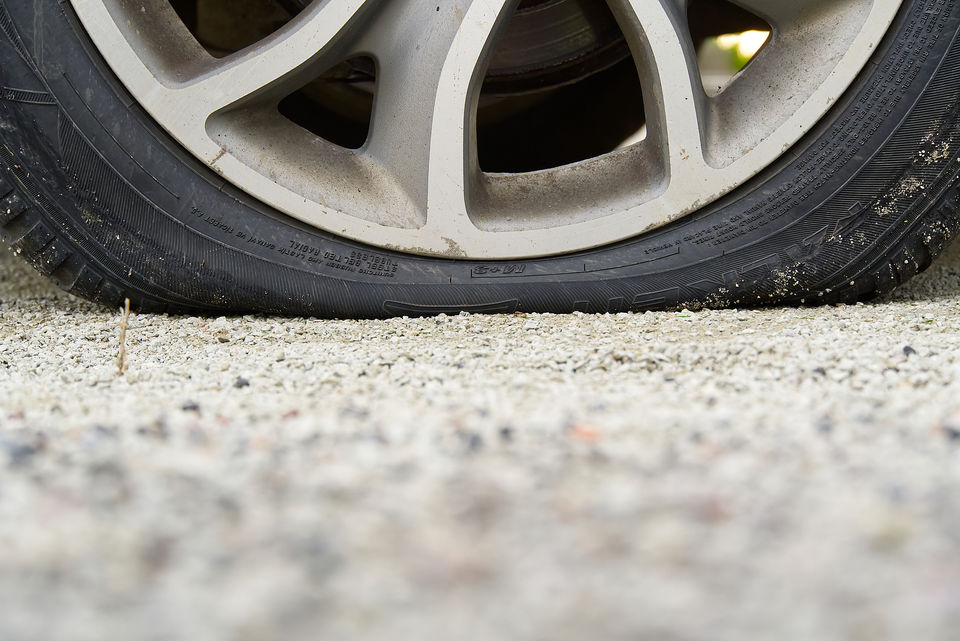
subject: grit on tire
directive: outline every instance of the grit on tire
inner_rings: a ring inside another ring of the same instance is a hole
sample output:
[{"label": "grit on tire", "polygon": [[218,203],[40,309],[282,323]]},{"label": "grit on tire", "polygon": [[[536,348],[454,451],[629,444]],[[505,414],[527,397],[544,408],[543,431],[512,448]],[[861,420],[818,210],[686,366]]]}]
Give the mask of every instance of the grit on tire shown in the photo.
[{"label": "grit on tire", "polygon": [[0,225],[5,242],[67,291],[114,306],[129,296],[135,308],[147,311],[263,312],[334,317],[372,317],[467,312],[611,312],[784,303],[851,302],[881,295],[928,266],[960,228],[960,6],[956,0],[907,0],[865,70],[816,127],[769,168],[728,195],[679,220],[629,240],[575,253],[510,261],[436,258],[375,248],[319,230],[258,202],[182,149],[126,92],[90,41],[68,3],[0,1]]}]

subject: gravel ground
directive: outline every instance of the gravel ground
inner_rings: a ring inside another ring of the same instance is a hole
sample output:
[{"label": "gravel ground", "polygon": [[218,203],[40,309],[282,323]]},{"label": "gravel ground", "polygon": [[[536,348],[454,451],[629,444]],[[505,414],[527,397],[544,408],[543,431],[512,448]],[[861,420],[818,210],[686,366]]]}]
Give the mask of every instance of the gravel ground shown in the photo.
[{"label": "gravel ground", "polygon": [[129,370],[117,376],[118,315],[59,293],[5,252],[0,259],[0,634],[3,640],[221,639],[558,640],[953,640],[960,623],[960,252],[955,249],[923,276],[881,304],[821,308],[593,316],[465,316],[361,322],[246,317],[213,319],[134,315],[127,336]]}]

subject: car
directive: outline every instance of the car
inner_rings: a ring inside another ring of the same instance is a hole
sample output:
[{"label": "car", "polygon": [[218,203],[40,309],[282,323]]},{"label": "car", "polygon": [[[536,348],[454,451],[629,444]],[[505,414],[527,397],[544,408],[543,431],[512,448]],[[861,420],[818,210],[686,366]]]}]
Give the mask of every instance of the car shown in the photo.
[{"label": "car", "polygon": [[[856,302],[877,297],[927,267],[960,229],[960,3],[953,0],[188,0],[0,0],[0,224],[3,240],[61,287],[92,300],[154,312],[228,313],[251,312],[355,318],[452,313],[574,312],[609,313],[675,308]],[[734,61],[727,75],[706,69],[709,53]]]}]

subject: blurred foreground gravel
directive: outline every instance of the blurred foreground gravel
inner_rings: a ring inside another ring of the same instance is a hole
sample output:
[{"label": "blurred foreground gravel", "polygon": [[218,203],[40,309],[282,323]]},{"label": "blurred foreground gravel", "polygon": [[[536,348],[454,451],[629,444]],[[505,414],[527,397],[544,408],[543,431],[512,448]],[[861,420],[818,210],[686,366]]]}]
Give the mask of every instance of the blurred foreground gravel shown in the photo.
[{"label": "blurred foreground gravel", "polygon": [[7,253],[0,254],[0,639],[12,641],[218,639],[549,640],[953,640],[960,624],[960,253],[955,249],[925,275],[881,304],[823,308],[599,316],[451,317],[367,322],[132,316],[127,339],[129,371],[116,374],[119,315],[60,294]]}]

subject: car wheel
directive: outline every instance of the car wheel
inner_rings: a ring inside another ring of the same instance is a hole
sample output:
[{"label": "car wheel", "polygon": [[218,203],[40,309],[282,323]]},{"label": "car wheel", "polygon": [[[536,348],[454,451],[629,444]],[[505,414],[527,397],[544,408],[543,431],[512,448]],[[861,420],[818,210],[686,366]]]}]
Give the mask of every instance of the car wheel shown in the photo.
[{"label": "car wheel", "polygon": [[[858,301],[880,295],[926,267],[960,227],[960,4],[952,0],[481,0],[74,0],[58,3],[0,1],[0,224],[4,241],[68,291],[115,306],[128,297],[139,310],[263,312],[348,318],[469,312],[613,312],[686,307]],[[727,35],[757,43],[738,63],[746,67],[719,80],[706,72],[703,51]]]}]

